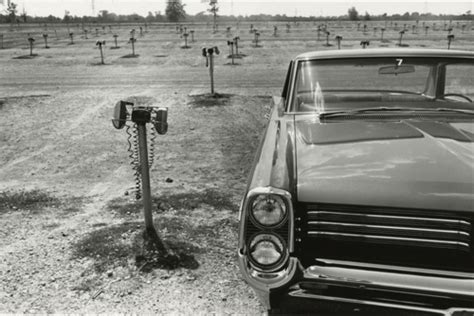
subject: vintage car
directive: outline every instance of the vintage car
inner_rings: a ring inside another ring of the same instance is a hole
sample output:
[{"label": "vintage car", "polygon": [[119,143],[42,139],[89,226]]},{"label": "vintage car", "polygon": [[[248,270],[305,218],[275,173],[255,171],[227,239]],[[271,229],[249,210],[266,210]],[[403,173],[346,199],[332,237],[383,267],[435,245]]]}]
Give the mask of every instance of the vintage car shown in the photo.
[{"label": "vintage car", "polygon": [[252,167],[240,212],[238,256],[239,266],[245,280],[255,291],[270,313],[320,311],[383,315],[401,314],[420,315],[474,315],[474,62],[474,52],[442,50],[401,48],[311,52],[300,55],[291,62],[281,96],[273,98],[274,106]]}]

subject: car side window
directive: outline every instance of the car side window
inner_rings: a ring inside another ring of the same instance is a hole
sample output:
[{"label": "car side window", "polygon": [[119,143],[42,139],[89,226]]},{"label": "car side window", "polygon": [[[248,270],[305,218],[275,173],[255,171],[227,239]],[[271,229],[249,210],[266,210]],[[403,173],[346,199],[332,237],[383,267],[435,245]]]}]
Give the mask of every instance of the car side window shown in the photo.
[{"label": "car side window", "polygon": [[452,65],[447,65],[446,67],[445,94],[461,94],[466,96],[474,100],[474,65],[470,64],[454,64]]}]

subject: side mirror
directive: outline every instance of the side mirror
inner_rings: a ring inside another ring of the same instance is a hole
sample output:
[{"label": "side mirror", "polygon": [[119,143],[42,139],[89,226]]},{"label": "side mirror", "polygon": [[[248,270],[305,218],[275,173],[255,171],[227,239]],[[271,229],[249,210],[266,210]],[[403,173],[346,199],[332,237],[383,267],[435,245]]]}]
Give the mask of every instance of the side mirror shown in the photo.
[{"label": "side mirror", "polygon": [[166,108],[159,108],[156,112],[156,118],[155,116],[154,126],[159,135],[163,135],[167,133],[168,129],[167,117],[168,115],[168,109]]}]

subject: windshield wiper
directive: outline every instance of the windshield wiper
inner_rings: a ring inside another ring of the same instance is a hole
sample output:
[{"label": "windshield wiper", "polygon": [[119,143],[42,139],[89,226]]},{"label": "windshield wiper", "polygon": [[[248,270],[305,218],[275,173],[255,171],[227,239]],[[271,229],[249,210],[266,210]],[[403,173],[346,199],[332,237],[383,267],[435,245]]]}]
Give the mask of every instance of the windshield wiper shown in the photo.
[{"label": "windshield wiper", "polygon": [[396,112],[446,112],[466,114],[470,115],[474,115],[474,110],[461,109],[441,108],[419,108],[397,107],[373,107],[371,108],[365,108],[353,110],[339,111],[325,112],[319,113],[319,118],[322,119],[334,117],[347,116],[351,116],[361,114],[371,113],[372,112],[376,113],[385,112],[385,113]]}]

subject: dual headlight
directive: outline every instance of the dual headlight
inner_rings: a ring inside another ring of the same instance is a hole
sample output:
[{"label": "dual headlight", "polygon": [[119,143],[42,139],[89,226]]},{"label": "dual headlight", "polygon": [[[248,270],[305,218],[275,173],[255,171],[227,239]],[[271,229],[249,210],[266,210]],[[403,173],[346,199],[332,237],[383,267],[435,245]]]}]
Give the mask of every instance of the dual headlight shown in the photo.
[{"label": "dual headlight", "polygon": [[251,239],[249,247],[249,253],[253,261],[258,265],[262,267],[271,267],[278,264],[285,256],[285,249],[283,241],[280,238],[273,234],[257,234]]},{"label": "dual headlight", "polygon": [[289,211],[288,206],[281,196],[274,194],[262,194],[253,198],[250,202],[248,211],[250,219],[253,224],[260,232],[254,234],[250,239],[248,243],[249,254],[252,262],[258,266],[265,269],[270,269],[277,266],[285,260],[288,252],[285,241],[275,232],[287,222]]},{"label": "dual headlight", "polygon": [[288,209],[286,204],[280,196],[272,194],[267,195],[259,195],[251,202],[250,211],[251,218],[257,226],[262,226],[265,228],[274,227],[278,226],[284,222],[288,214]]}]

